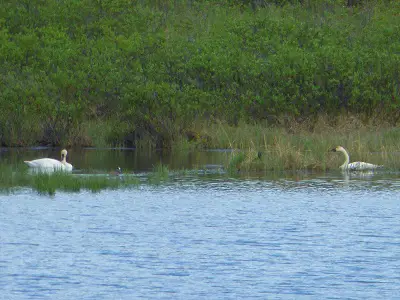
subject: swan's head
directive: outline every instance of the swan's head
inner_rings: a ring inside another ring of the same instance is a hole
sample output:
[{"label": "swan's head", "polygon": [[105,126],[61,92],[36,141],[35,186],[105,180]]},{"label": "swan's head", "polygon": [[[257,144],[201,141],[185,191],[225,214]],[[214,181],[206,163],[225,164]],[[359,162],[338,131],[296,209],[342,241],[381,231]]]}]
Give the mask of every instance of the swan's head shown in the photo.
[{"label": "swan's head", "polygon": [[66,158],[67,154],[67,150],[65,149],[64,148],[61,152],[61,157],[62,159]]},{"label": "swan's head", "polygon": [[330,151],[335,152],[344,152],[345,150],[342,146],[338,146],[334,148]]}]

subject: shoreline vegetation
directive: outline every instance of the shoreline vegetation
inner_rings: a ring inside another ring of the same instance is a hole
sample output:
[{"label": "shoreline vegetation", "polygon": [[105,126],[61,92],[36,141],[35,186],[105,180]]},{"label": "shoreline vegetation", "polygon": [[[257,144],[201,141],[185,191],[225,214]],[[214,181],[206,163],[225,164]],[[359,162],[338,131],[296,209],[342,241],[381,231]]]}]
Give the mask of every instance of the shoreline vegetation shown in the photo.
[{"label": "shoreline vegetation", "polygon": [[[325,174],[329,171],[341,172],[337,166],[330,168],[329,166],[339,161],[336,155],[329,153],[324,153],[323,165],[310,158],[314,155],[304,156],[298,152],[296,157],[293,152],[287,151],[275,155],[251,149],[247,151],[239,150],[232,151],[219,168],[201,168],[174,170],[170,170],[167,164],[160,163],[153,166],[153,170],[147,173],[137,174],[130,172],[123,172],[117,175],[112,173],[97,170],[87,173],[75,173],[59,171],[49,172],[44,170],[27,168],[23,163],[11,164],[3,161],[0,165],[0,194],[11,194],[22,189],[30,189],[42,195],[54,196],[57,191],[68,192],[79,192],[84,190],[96,193],[104,190],[117,189],[134,189],[143,184],[150,185],[159,185],[175,179],[188,176],[193,177],[223,176],[227,179],[240,178],[266,177],[271,179],[282,179],[298,181],[312,178],[320,174]],[[362,153],[362,157],[373,157],[375,161],[388,161],[391,153]],[[400,167],[395,163],[391,166],[376,171],[377,174],[393,171],[393,166]],[[374,175],[373,171],[365,172],[349,172],[359,176]],[[312,160],[311,164],[303,165],[308,159]],[[394,158],[398,157],[399,153],[394,153]],[[344,157],[340,157],[341,162]]]},{"label": "shoreline vegetation", "polygon": [[[342,158],[338,155],[327,155],[327,150],[341,144],[348,150],[353,160],[365,160],[399,169],[400,135],[400,45],[400,1],[350,1],[328,0],[302,1],[238,1],[209,0],[159,1],[54,1],[31,0],[5,3],[0,6],[0,77],[0,141],[2,147],[21,147],[35,145],[71,147],[94,146],[124,146],[150,150],[162,148],[172,150],[226,148],[241,150],[244,154],[238,158],[236,151],[227,165],[241,164],[241,169],[285,170],[290,169],[324,170],[336,168]],[[253,161],[259,151],[264,153],[259,161]]]}]

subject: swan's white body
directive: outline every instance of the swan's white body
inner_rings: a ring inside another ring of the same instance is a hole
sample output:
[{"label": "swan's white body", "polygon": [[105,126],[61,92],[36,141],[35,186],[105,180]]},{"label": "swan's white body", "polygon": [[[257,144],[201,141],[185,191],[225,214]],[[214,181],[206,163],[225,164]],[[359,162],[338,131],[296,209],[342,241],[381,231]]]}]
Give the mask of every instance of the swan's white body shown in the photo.
[{"label": "swan's white body", "polygon": [[350,163],[350,159],[349,155],[346,150],[343,147],[339,146],[335,147],[337,148],[332,149],[332,151],[337,152],[341,152],[343,153],[345,157],[345,161],[339,168],[343,170],[352,171],[371,170],[372,170],[383,167],[384,166],[363,162],[356,162]]},{"label": "swan's white body", "polygon": [[61,151],[61,161],[56,160],[51,158],[43,158],[30,161],[23,161],[31,168],[48,170],[63,171],[72,171],[73,167],[70,163],[66,162],[67,150],[65,150],[65,149]]}]

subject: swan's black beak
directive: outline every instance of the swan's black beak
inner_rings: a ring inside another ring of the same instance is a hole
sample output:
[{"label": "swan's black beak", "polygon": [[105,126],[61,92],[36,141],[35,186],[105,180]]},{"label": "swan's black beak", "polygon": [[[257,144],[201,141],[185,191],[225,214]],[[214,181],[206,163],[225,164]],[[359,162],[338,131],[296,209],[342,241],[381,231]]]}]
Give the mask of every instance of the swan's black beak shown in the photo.
[{"label": "swan's black beak", "polygon": [[329,151],[330,152],[336,152],[336,148],[334,148]]}]

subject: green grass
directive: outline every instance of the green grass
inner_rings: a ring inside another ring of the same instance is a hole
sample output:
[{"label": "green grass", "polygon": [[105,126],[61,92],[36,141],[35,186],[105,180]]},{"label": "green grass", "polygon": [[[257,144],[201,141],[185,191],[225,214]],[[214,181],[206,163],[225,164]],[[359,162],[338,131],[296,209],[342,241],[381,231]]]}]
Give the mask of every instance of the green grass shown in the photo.
[{"label": "green grass", "polygon": [[89,175],[79,175],[62,172],[47,173],[41,172],[30,172],[24,166],[18,165],[13,166],[13,165],[2,164],[0,167],[0,190],[1,190],[7,193],[12,191],[12,189],[26,187],[31,188],[41,194],[55,195],[56,191],[77,192],[84,190],[88,190],[93,192],[97,192],[106,189],[114,189],[133,186],[137,186],[139,183],[139,179],[133,176],[123,176]]},{"label": "green grass", "polygon": [[[88,190],[94,192],[98,192],[107,189],[114,189],[138,186],[140,182],[139,178],[131,174],[123,174],[120,176],[112,176],[101,174],[77,174],[62,172],[44,173],[46,172],[33,172],[24,165],[20,164],[14,165],[3,162],[0,166],[0,192],[10,193],[14,190],[20,188],[30,188],[40,194],[53,195],[58,191],[73,192],[79,192],[82,190]],[[161,163],[154,166],[153,171],[148,175],[147,182],[150,184],[159,184],[169,179],[170,172],[167,165]]]},{"label": "green grass", "polygon": [[[125,122],[120,122],[116,116],[114,119],[92,121],[88,121],[82,126],[84,129],[76,135],[82,137],[79,139],[86,142],[86,145],[100,147],[116,147],[123,146],[123,142],[124,138],[133,128],[129,128],[130,124]],[[80,144],[85,144],[85,143],[80,142]]]},{"label": "green grass", "polygon": [[167,165],[160,163],[154,166],[153,167],[153,171],[150,175],[149,178],[149,182],[152,184],[160,184],[160,183],[169,179],[169,173],[170,173]]}]

